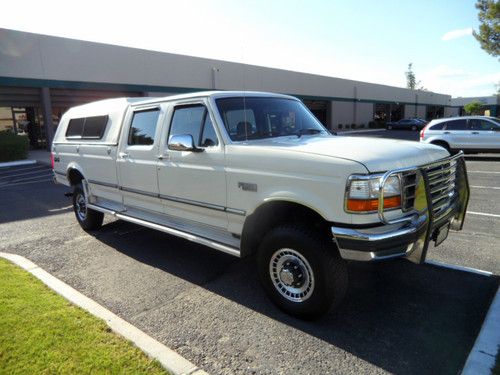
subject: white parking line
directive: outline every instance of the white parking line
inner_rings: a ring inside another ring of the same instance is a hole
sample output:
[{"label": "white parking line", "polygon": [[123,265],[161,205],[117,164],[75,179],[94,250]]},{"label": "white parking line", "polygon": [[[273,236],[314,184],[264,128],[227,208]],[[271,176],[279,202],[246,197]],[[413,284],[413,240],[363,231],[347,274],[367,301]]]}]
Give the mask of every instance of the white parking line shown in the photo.
[{"label": "white parking line", "polygon": [[467,214],[478,215],[482,216],[495,217],[500,218],[500,216],[499,214],[495,214],[487,213],[477,212],[467,211]]},{"label": "white parking line", "polygon": [[487,189],[500,190],[500,187],[496,187],[482,186],[476,186],[472,185],[469,187],[474,188],[483,189]]},{"label": "white parking line", "polygon": [[53,181],[53,179],[51,178],[47,179],[46,179],[34,181],[25,182],[15,183],[0,185],[0,188],[10,187],[13,186],[17,186],[21,185],[37,183]]},{"label": "white parking line", "polygon": [[[4,179],[13,178],[26,175],[41,173],[43,173],[46,171],[44,170],[36,170],[38,171],[34,171],[23,173],[18,173],[12,174],[0,175],[0,179]],[[50,171],[48,168],[47,171]]]},{"label": "white parking line", "polygon": [[493,174],[500,174],[500,172],[494,171],[475,171],[467,170],[467,173],[476,173]]},{"label": "white parking line", "polygon": [[0,175],[5,175],[11,172],[20,172],[24,171],[37,169],[48,168],[47,166],[43,165],[37,165],[37,166],[25,168],[13,168],[9,170],[1,170],[0,168]]},{"label": "white parking line", "polygon": [[425,263],[428,264],[439,267],[455,270],[459,271],[472,273],[481,275],[486,276],[493,276],[492,272],[478,269],[469,267],[452,264],[437,261],[428,259],[430,260],[425,260]]},{"label": "white parking line", "polygon": [[68,205],[70,206],[59,208],[54,209],[50,209],[47,211],[52,212],[57,212],[66,210],[74,208],[73,207],[72,205]]}]

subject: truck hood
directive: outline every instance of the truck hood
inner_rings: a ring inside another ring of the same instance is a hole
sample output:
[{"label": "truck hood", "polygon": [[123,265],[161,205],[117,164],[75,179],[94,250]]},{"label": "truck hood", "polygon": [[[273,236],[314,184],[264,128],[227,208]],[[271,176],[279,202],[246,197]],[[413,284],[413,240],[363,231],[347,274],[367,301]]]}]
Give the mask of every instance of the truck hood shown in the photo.
[{"label": "truck hood", "polygon": [[383,172],[392,169],[423,165],[446,157],[450,155],[444,148],[434,145],[410,141],[364,137],[334,136],[304,136],[300,137],[292,136],[245,142],[249,145],[277,148],[309,154],[314,154],[352,160],[361,163],[371,172]]}]

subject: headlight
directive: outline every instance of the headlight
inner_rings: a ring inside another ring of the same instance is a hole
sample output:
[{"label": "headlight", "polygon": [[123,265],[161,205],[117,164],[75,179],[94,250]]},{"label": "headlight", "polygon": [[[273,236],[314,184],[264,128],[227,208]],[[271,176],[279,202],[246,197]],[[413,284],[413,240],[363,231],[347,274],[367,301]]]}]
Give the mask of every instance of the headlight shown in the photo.
[{"label": "headlight", "polygon": [[[352,212],[363,213],[374,212],[378,210],[378,202],[380,194],[380,184],[382,177],[380,174],[375,176],[352,176],[348,179],[346,194],[346,212]],[[394,175],[389,177],[384,185],[384,209],[392,209],[401,207],[401,185],[399,176]]]}]

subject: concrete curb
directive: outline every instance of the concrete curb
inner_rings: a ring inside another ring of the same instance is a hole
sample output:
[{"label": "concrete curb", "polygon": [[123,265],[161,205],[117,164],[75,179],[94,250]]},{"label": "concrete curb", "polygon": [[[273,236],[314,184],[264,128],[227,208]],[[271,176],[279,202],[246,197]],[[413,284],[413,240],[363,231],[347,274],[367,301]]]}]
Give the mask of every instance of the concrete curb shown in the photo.
[{"label": "concrete curb", "polygon": [[479,334],[463,368],[462,373],[464,375],[487,375],[491,374],[495,363],[497,353],[500,349],[500,288],[499,288],[492,302]]},{"label": "concrete curb", "polygon": [[0,163],[0,168],[18,166],[31,165],[36,163],[38,161],[34,160],[18,160],[20,161],[4,162]]},{"label": "concrete curb", "polygon": [[0,257],[8,260],[24,269],[32,274],[53,290],[74,304],[82,308],[98,318],[104,320],[113,331],[126,339],[131,341],[139,348],[151,357],[159,361],[164,368],[176,375],[208,375],[208,374],[166,346],[151,337],[131,324],[127,322],[91,299],[82,294],[65,283],[50,274],[31,261],[24,257],[14,254],[0,252]]}]

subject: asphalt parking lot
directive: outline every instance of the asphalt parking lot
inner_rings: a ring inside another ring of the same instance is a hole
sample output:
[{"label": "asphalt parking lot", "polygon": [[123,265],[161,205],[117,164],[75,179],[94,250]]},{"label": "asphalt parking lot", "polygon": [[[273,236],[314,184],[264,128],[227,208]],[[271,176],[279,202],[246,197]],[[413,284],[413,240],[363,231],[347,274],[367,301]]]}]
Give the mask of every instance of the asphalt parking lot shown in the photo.
[{"label": "asphalt parking lot", "polygon": [[[346,373],[455,374],[460,371],[473,344],[499,282],[497,275],[491,277],[427,265],[415,265],[405,261],[368,264],[351,263],[349,267],[350,287],[345,301],[338,310],[315,322],[303,322],[281,313],[266,298],[255,276],[253,259],[238,259],[171,236],[110,218],[99,232],[87,234],[76,224],[69,199],[64,196],[67,188],[52,184],[48,167],[41,165],[0,169],[0,251],[23,255],[178,352],[189,360],[213,374],[282,373],[309,374]],[[447,263],[478,268],[500,275],[500,189],[500,157],[468,157],[471,198],[465,229],[459,233],[451,233],[445,244],[429,250],[429,258]],[[415,134],[382,131],[363,135],[404,138]]]}]

